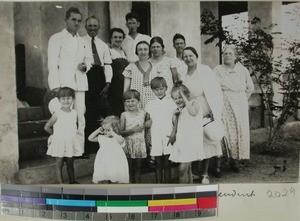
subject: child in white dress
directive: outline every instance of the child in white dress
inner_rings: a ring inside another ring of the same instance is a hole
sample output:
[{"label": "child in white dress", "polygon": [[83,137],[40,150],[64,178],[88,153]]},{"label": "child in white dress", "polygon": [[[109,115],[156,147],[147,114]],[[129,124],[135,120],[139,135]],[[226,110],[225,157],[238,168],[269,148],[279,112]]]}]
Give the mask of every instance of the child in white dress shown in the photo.
[{"label": "child in white dress", "polygon": [[129,183],[129,175],[128,164],[125,153],[122,148],[125,144],[125,139],[121,136],[119,134],[120,123],[118,117],[114,116],[108,116],[103,120],[102,125],[89,136],[88,140],[92,142],[99,142],[100,147],[97,153],[94,164],[93,183],[111,183],[109,182],[118,183]]},{"label": "child in white dress", "polygon": [[77,124],[78,118],[76,110],[71,108],[75,98],[75,93],[73,89],[66,87],[62,87],[58,92],[58,100],[62,107],[55,109],[51,117],[45,125],[44,129],[51,135],[48,140],[48,146],[47,155],[49,155],[56,158],[56,172],[59,183],[63,183],[62,171],[64,160],[66,161],[67,167],[67,171],[69,178],[70,184],[79,184],[75,180],[73,158],[75,156],[81,156],[83,153],[83,147],[81,146],[79,137],[77,134]]},{"label": "child in white dress", "polygon": [[193,183],[192,176],[191,165],[193,161],[205,159],[205,154],[203,146],[203,119],[202,110],[197,100],[190,100],[190,93],[187,87],[178,82],[172,89],[171,95],[177,106],[177,110],[173,116],[173,130],[169,138],[169,142],[173,145],[169,160],[180,163],[179,168],[179,179],[180,183]]},{"label": "child in white dress", "polygon": [[151,122],[148,115],[144,110],[139,108],[140,96],[139,92],[135,90],[127,90],[123,95],[124,104],[126,107],[126,111],[121,114],[120,120],[121,128],[122,132],[121,133],[126,139],[126,145],[124,149],[127,156],[129,165],[130,181],[134,183],[140,183],[141,170],[141,166],[142,160],[147,157],[147,152],[145,137],[145,129],[150,128]]},{"label": "child in white dress", "polygon": [[147,104],[145,110],[150,114],[150,118],[152,122],[151,129],[151,142],[152,146],[151,150],[150,155],[155,158],[155,163],[156,183],[169,183],[171,180],[171,163],[169,159],[170,152],[172,147],[167,145],[168,143],[168,137],[172,130],[172,119],[173,113],[176,108],[176,106],[174,102],[170,96],[167,96],[167,84],[166,80],[162,77],[156,77],[151,80],[151,88],[156,96],[156,98]]}]

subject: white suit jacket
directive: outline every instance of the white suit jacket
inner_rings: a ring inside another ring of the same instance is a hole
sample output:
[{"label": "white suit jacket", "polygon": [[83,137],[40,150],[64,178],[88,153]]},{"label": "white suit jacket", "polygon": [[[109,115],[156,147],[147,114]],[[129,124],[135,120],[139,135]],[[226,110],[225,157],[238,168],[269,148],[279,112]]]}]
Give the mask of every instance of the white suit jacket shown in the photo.
[{"label": "white suit jacket", "polygon": [[69,87],[77,91],[88,91],[88,86],[86,72],[82,72],[77,68],[79,63],[85,62],[87,67],[87,72],[90,68],[93,59],[85,42],[77,33],[74,37],[65,29],[60,32],[55,34],[49,39],[48,50],[48,68],[49,72],[48,79],[49,86],[51,90],[55,88],[64,87]]}]

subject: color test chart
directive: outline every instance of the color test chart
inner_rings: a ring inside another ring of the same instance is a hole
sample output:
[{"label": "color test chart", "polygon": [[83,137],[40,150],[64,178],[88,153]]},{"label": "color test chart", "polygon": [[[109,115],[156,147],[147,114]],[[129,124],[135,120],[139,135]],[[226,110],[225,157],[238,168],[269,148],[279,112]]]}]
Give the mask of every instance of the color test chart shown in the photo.
[{"label": "color test chart", "polygon": [[1,184],[1,210],[3,215],[23,216],[50,219],[71,220],[128,221],[167,220],[175,220],[216,216],[218,201],[217,197],[218,191],[218,185],[181,186],[169,187],[141,188],[119,188],[105,189],[98,186],[93,186],[89,188],[41,186],[11,185]]}]

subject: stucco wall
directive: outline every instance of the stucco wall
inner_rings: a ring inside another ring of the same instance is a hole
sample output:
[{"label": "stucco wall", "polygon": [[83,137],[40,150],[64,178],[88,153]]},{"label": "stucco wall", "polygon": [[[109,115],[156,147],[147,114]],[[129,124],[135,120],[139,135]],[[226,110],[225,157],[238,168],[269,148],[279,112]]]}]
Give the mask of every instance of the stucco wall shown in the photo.
[{"label": "stucco wall", "polygon": [[187,45],[192,46],[196,48],[196,50],[200,51],[200,2],[164,2],[156,1],[151,3],[151,29],[152,36],[160,36],[164,41],[165,46],[165,50],[168,56],[173,57],[175,56],[175,51],[172,40],[175,33],[180,33],[185,36]]},{"label": "stucco wall", "polygon": [[118,2],[111,1],[113,2],[109,2],[109,6],[110,24],[110,28],[115,28],[113,27],[121,28],[127,35],[128,31],[126,24],[125,15],[131,11],[132,7],[132,2],[128,1]]},{"label": "stucco wall", "polygon": [[[209,66],[213,69],[215,67],[220,64],[219,48],[215,46],[218,41],[216,40],[213,42],[209,44],[204,44],[204,43],[210,36],[201,35],[201,53],[202,57],[201,62]],[[200,16],[205,11],[211,11],[217,19],[218,17],[219,12],[218,9],[218,2],[201,2],[200,7]]]},{"label": "stucco wall", "polygon": [[14,30],[13,7],[13,3],[8,3],[0,2],[0,20],[1,18],[0,27],[1,32],[0,39],[0,46],[2,54],[0,61],[0,71],[1,75],[0,88],[0,106],[1,110],[0,119],[0,183],[8,183],[12,182],[14,176],[18,169],[18,145],[17,122],[17,109],[16,94],[15,73]]}]

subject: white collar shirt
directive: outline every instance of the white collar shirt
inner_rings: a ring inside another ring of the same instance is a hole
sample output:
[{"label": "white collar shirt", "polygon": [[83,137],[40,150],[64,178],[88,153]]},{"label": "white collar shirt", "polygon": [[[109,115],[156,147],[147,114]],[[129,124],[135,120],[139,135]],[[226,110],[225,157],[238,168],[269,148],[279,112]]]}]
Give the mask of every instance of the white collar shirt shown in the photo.
[{"label": "white collar shirt", "polygon": [[138,33],[134,40],[130,35],[126,35],[126,36],[122,44],[122,48],[126,55],[129,62],[135,62],[138,60],[138,56],[135,53],[136,45],[141,41],[145,41],[148,43],[150,43],[151,38],[150,36]]}]

